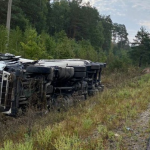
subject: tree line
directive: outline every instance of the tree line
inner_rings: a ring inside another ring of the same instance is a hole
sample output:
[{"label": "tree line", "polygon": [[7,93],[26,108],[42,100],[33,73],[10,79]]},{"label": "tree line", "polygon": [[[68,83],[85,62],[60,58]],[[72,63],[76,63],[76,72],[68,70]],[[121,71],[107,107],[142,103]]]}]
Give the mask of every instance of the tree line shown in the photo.
[{"label": "tree line", "polygon": [[[4,26],[6,24],[8,0],[0,0],[0,51],[2,52],[7,51],[11,53],[17,54],[27,58],[37,59],[44,58],[77,58],[90,59],[94,61],[113,61],[110,66],[115,65],[111,67],[121,68],[125,63],[129,65],[132,59],[137,63],[138,55],[137,57],[133,54],[136,48],[130,48],[129,44],[128,35],[125,25],[116,23],[113,23],[110,16],[105,16],[100,14],[96,8],[91,6],[89,2],[85,3],[82,3],[82,0],[55,0],[52,2],[48,0],[13,0],[12,6],[11,29],[9,43],[7,47],[7,32]],[[109,57],[115,58],[110,60]]]}]

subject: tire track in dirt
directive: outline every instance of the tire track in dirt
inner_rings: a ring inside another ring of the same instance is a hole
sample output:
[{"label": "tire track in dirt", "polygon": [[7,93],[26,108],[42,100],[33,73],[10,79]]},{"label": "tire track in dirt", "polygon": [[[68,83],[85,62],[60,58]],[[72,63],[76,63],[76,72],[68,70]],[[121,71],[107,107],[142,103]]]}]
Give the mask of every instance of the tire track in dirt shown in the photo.
[{"label": "tire track in dirt", "polygon": [[150,135],[150,131],[149,133],[150,129],[149,127],[150,119],[150,105],[149,105],[147,110],[145,111],[141,114],[140,115],[138,119],[134,121],[133,122],[130,128],[131,130],[127,132],[131,134],[123,136],[123,140],[125,145],[124,145],[127,149],[128,150],[150,150],[150,141],[149,139]]}]

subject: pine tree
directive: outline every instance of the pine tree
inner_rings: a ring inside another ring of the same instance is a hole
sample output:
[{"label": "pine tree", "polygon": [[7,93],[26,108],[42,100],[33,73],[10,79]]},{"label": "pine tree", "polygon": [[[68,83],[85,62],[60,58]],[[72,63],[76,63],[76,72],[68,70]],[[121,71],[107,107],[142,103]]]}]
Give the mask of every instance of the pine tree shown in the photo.
[{"label": "pine tree", "polygon": [[132,52],[131,50],[130,54],[133,60],[136,60],[134,61],[138,62],[139,67],[143,66],[141,65],[143,64],[150,63],[150,35],[148,31],[146,31],[146,29],[142,27],[141,26],[140,31],[138,31],[136,36],[135,37],[134,42],[132,44]]}]

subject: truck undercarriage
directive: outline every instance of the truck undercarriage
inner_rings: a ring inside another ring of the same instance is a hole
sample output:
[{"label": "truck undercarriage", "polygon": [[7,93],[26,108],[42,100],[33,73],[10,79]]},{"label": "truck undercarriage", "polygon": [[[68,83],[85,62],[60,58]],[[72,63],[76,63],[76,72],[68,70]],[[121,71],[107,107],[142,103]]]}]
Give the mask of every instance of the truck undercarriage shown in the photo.
[{"label": "truck undercarriage", "polygon": [[40,60],[36,61],[22,58],[18,56],[15,56],[11,54],[0,54],[0,112],[10,115],[16,115],[20,109],[23,110],[27,107],[33,106],[39,109],[49,109],[53,107],[58,107],[64,106],[66,107],[73,104],[72,96],[83,96],[85,100],[88,95],[94,95],[98,91],[102,91],[104,87],[101,83],[101,76],[102,68],[106,67],[106,63],[92,62],[88,60],[76,59],[68,59]]}]

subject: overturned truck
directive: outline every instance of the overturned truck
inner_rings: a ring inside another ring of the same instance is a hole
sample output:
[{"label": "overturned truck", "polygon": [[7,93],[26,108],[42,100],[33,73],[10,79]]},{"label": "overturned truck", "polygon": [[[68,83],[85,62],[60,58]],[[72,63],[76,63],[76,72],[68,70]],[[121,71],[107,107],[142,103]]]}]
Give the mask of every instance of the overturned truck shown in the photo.
[{"label": "overturned truck", "polygon": [[73,102],[73,97],[83,96],[85,100],[88,95],[94,95],[98,91],[102,91],[104,87],[101,83],[101,74],[102,68],[106,67],[106,63],[92,62],[88,60],[76,59],[64,59],[40,60],[36,61],[28,59],[21,58],[20,56],[15,56],[11,54],[0,54],[0,112],[10,115],[17,115],[20,110],[22,111],[28,107],[33,106],[40,109],[44,108],[49,109],[53,107],[58,107],[71,105]]}]

